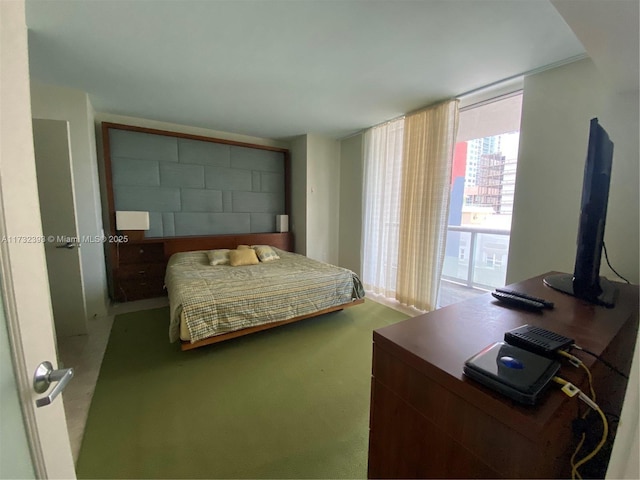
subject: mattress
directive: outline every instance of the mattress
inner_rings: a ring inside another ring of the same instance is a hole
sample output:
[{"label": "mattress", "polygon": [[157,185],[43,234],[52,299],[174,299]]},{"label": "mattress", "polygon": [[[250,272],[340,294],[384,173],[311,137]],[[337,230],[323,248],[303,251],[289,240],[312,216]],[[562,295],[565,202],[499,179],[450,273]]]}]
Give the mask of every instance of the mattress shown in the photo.
[{"label": "mattress", "polygon": [[310,314],[364,297],[364,291],[357,275],[350,270],[274,248],[280,259],[248,266],[209,265],[206,251],[184,252],[174,254],[168,262],[165,284],[168,290],[171,315],[169,333],[170,341],[187,340],[192,343],[214,336],[267,323],[276,322]]}]

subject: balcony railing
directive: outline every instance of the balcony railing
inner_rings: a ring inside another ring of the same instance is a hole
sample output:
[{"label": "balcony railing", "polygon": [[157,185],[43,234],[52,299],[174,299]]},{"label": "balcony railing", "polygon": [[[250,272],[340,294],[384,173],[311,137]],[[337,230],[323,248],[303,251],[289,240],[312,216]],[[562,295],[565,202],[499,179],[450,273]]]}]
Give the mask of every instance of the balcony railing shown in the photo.
[{"label": "balcony railing", "polygon": [[[445,299],[443,293],[447,283],[454,283],[458,287],[466,287],[465,290],[476,289],[480,293],[505,285],[510,233],[510,230],[470,226],[448,226],[447,239],[441,286],[441,306],[451,303],[456,299]],[[470,296],[460,288],[458,288],[460,300]],[[457,297],[450,287],[449,296]]]}]

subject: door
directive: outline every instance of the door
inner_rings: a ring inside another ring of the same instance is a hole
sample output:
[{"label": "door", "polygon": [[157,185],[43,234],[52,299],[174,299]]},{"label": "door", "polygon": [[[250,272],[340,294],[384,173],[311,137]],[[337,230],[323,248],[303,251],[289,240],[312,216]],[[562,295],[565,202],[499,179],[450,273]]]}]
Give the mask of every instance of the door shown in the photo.
[{"label": "door", "polygon": [[[51,305],[43,243],[20,241],[41,238],[42,232],[36,177],[31,120],[26,22],[24,0],[9,2],[0,1],[0,44],[12,46],[3,49],[0,58],[0,140],[0,272],[0,284],[5,319],[0,318],[0,328],[6,330],[11,356],[12,365],[2,369],[1,391],[3,420],[5,412],[5,392],[11,394],[20,406],[8,411],[13,422],[2,422],[3,437],[7,428],[11,428],[11,437],[24,446],[20,439],[28,439],[29,456],[21,447],[10,460],[14,471],[24,473],[30,470],[39,478],[76,478],[61,396],[46,407],[36,408],[35,401],[42,396],[33,390],[33,376],[39,364],[45,360],[57,365]],[[21,416],[16,419],[17,410],[21,411]]]},{"label": "door", "polygon": [[33,119],[33,130],[37,177],[45,252],[56,334],[58,338],[73,335],[87,334],[86,315],[79,248],[80,242],[74,209],[74,195],[68,122],[59,120]]}]

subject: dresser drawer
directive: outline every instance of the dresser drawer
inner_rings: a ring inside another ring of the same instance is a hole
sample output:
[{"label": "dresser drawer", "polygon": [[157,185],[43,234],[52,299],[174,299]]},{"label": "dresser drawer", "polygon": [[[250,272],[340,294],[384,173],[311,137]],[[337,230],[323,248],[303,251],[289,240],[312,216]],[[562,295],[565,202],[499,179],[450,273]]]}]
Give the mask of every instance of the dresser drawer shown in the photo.
[{"label": "dresser drawer", "polygon": [[151,263],[164,263],[164,247],[163,243],[141,243],[139,244],[118,244],[118,257],[120,265],[128,264]]},{"label": "dresser drawer", "polygon": [[163,281],[166,267],[164,263],[153,263],[151,264],[124,264],[119,267],[117,276],[120,280],[131,279],[142,279],[159,278]]},{"label": "dresser drawer", "polygon": [[166,291],[164,288],[163,278],[153,277],[152,278],[132,279],[125,279],[118,281],[116,294],[117,300],[125,302],[130,301],[157,297],[166,296]]}]

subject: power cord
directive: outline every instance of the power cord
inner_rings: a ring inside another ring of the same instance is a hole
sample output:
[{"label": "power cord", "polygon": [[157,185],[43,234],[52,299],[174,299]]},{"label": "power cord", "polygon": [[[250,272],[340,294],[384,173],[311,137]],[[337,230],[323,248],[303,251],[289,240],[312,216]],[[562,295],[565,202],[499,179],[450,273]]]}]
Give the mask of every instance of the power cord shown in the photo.
[{"label": "power cord", "polygon": [[595,403],[596,399],[596,396],[593,385],[593,378],[591,373],[588,367],[578,358],[574,356],[563,350],[558,350],[557,353],[564,357],[568,359],[570,363],[576,367],[581,367],[586,371],[588,379],[591,396],[591,398]]},{"label": "power cord", "polygon": [[628,380],[630,378],[625,374],[617,368],[607,361],[600,356],[582,347],[581,347],[574,343],[570,346],[575,349],[583,352],[588,355],[592,356],[612,370],[624,378]]},{"label": "power cord", "polygon": [[[572,478],[583,479],[577,470],[576,463],[576,457],[578,453],[582,448],[586,439],[586,434],[588,427],[588,423],[586,419],[589,412],[587,409],[579,418],[575,419],[573,425],[574,431],[582,436],[571,457],[570,462],[572,469]],[[558,350],[558,354],[568,359],[573,366],[583,368],[587,374],[592,403],[596,401],[596,396],[593,384],[593,377],[588,367],[578,358],[563,350]]]},{"label": "power cord", "polygon": [[611,265],[609,261],[608,255],[606,247],[606,245],[603,241],[603,250],[605,255],[605,259],[607,264],[612,271],[621,279],[625,281],[627,284],[631,284],[631,282],[617,272]]},{"label": "power cord", "polygon": [[[576,396],[599,414],[603,423],[603,433],[600,441],[594,449],[580,460],[576,462],[576,458],[585,441],[586,433],[582,432],[582,437],[571,458],[572,476],[572,480],[582,479],[578,469],[594,457],[602,448],[606,442],[608,435],[608,422],[606,416],[597,404],[577,387],[561,377],[554,376],[552,380],[562,386],[562,390],[567,396],[572,397]],[[591,376],[589,371],[590,388],[593,393],[593,388],[591,384]],[[576,357],[570,356],[575,359]]]}]

